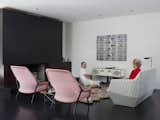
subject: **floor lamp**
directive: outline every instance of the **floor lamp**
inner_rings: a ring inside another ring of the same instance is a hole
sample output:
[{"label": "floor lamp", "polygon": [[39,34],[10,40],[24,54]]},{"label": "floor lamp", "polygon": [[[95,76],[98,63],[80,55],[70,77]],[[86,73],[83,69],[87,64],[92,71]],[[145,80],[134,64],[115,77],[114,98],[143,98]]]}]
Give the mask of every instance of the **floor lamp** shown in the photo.
[{"label": "floor lamp", "polygon": [[146,60],[150,60],[150,66],[152,69],[152,57],[147,57],[143,58]]}]

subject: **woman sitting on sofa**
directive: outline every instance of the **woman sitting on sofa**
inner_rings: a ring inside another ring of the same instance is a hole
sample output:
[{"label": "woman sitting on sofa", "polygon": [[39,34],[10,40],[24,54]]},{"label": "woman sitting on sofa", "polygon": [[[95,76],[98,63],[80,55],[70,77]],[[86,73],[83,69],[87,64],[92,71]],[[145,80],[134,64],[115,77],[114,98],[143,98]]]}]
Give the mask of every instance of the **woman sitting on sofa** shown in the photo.
[{"label": "woman sitting on sofa", "polygon": [[142,64],[140,59],[135,58],[133,61],[133,66],[134,70],[132,70],[131,75],[130,73],[129,79],[132,80],[135,78],[136,78],[136,77],[141,70],[140,68]]}]

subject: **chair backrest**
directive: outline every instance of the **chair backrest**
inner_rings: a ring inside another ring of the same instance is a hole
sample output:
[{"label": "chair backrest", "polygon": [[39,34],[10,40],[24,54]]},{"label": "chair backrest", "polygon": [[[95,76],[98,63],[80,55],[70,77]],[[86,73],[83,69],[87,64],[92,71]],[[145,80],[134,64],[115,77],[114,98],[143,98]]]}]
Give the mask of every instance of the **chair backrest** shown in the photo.
[{"label": "chair backrest", "polygon": [[79,95],[80,91],[79,83],[75,80],[70,72],[66,70],[54,69],[46,69],[46,73],[49,81],[51,84],[53,88],[54,86],[55,92],[55,99],[58,101],[68,103],[76,102]]},{"label": "chair backrest", "polygon": [[35,91],[35,87],[36,89],[37,82],[34,76],[27,67],[23,66],[13,66],[12,64],[11,69],[15,77],[19,83],[20,87],[19,85],[19,91],[23,93],[34,93]]},{"label": "chair backrest", "polygon": [[146,93],[150,91],[153,91],[155,88],[156,74],[156,69],[152,68],[153,69],[149,69],[141,72],[138,78],[136,79],[138,83],[137,85],[139,86],[139,90],[140,96],[141,96]]}]

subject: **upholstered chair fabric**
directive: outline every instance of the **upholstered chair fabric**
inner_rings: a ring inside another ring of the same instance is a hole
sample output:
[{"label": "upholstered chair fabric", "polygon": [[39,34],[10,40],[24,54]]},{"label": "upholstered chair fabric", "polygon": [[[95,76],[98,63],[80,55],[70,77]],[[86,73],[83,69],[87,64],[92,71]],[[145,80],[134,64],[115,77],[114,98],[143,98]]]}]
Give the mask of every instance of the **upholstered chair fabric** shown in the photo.
[{"label": "upholstered chair fabric", "polygon": [[55,98],[54,96],[55,100],[56,100],[60,102],[69,103],[77,102],[78,100],[88,98],[90,96],[90,92],[88,90],[86,91],[81,91],[81,89],[78,82],[74,78],[70,72],[66,70],[54,69],[46,69],[46,72],[48,79],[53,87],[54,87],[55,91]]},{"label": "upholstered chair fabric", "polygon": [[24,93],[28,93],[26,94],[32,93],[39,92],[43,90],[47,89],[48,85],[48,82],[43,82],[39,83],[37,82],[35,77],[34,76],[27,67],[23,66],[11,66],[11,69],[15,77],[19,83],[19,92]]},{"label": "upholstered chair fabric", "polygon": [[111,82],[108,91],[107,89],[108,94],[112,100],[114,104],[119,105],[121,105],[131,107],[135,107],[147,98],[152,95],[153,92],[155,88],[156,74],[156,69],[151,69],[144,71],[140,72],[134,80],[124,79],[115,79],[111,80]]}]

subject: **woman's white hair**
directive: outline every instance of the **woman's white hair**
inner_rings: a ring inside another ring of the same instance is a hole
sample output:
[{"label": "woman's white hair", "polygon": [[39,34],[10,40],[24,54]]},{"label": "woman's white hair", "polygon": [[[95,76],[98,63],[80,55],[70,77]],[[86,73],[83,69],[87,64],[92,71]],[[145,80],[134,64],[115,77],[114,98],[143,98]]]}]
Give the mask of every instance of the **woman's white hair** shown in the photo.
[{"label": "woman's white hair", "polygon": [[133,64],[137,66],[137,67],[141,67],[142,63],[140,59],[136,58],[133,60]]}]

